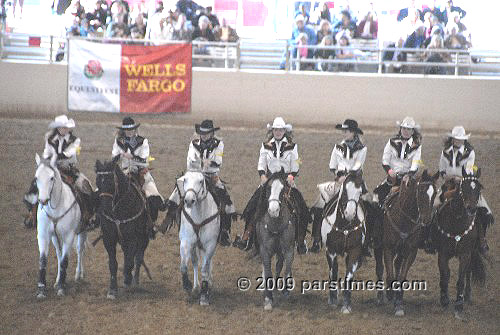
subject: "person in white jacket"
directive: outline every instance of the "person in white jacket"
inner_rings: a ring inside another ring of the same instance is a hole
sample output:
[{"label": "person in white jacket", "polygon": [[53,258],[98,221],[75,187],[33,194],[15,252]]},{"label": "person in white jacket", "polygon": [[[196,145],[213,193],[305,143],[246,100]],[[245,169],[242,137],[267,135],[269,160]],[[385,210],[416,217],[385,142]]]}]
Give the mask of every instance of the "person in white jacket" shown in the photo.
[{"label": "person in white jacket", "polygon": [[[329,168],[334,176],[334,181],[322,183],[317,185],[320,194],[311,209],[311,213],[313,217],[313,225],[312,229],[313,243],[310,251],[316,253],[320,251],[321,247],[321,225],[323,218],[323,209],[328,202],[338,194],[340,187],[343,183],[347,174],[352,171],[362,171],[366,157],[367,149],[359,135],[363,135],[363,131],[359,128],[357,121],[351,119],[347,119],[341,124],[337,124],[335,128],[343,132],[343,140],[333,147],[329,164]],[[364,187],[364,193],[366,193],[366,187]]]},{"label": "person in white jacket", "polygon": [[[231,245],[230,231],[231,227],[231,223],[235,213],[235,208],[225,185],[220,179],[219,174],[224,154],[224,145],[223,140],[215,136],[215,132],[221,129],[215,126],[212,120],[205,120],[200,124],[195,124],[195,131],[198,136],[190,142],[186,161],[188,170],[198,170],[203,173],[208,183],[208,186],[215,198],[220,208],[222,208],[221,217],[221,228],[218,241],[223,246],[227,246]],[[180,201],[180,195],[176,187],[168,200],[168,211],[160,230],[164,232],[173,224]]]},{"label": "person in white jacket", "polygon": [[308,250],[305,241],[305,237],[307,226],[311,220],[308,208],[300,192],[296,187],[295,180],[299,172],[299,164],[298,145],[292,141],[292,126],[286,123],[282,117],[276,117],[271,125],[267,125],[268,134],[266,140],[262,143],[259,154],[257,169],[261,182],[259,187],[254,193],[243,212],[242,217],[246,223],[245,230],[242,236],[237,237],[233,245],[241,249],[248,250],[251,248],[254,239],[255,223],[255,215],[262,188],[271,174],[282,170],[287,176],[287,181],[291,188],[291,195],[297,205],[299,220],[296,232],[297,250],[299,254],[305,254]]},{"label": "person in white jacket", "polygon": [[[73,132],[76,122],[65,115],[58,115],[49,125],[50,131],[45,134],[45,145],[42,158],[47,159],[56,156],[56,164],[65,182],[74,188],[77,199],[82,211],[82,221],[85,228],[90,222],[90,220],[93,215],[94,207],[92,201],[93,188],[89,180],[84,174],[80,172],[76,166],[77,162],[77,156],[80,150],[81,140]],[[26,204],[30,212],[28,217],[33,218],[33,209],[35,209],[38,201],[37,196],[38,191],[36,187],[36,183],[34,179],[30,189],[24,198]],[[36,224],[33,220],[29,221],[25,221],[29,227]]]},{"label": "person in white jacket", "polygon": [[151,219],[153,224],[157,219],[159,210],[164,211],[166,207],[164,200],[158,190],[154,180],[148,168],[149,164],[150,149],[148,139],[138,134],[138,128],[141,123],[135,123],[134,119],[126,116],[123,120],[116,137],[112,149],[112,160],[118,163],[125,174],[132,174],[138,176],[143,176],[137,180],[143,179],[142,189],[146,197],[147,203],[150,213]]},{"label": "person in white jacket", "polygon": [[397,135],[389,139],[385,146],[382,161],[382,166],[387,174],[387,178],[382,183],[378,185],[374,191],[374,201],[379,203],[380,206],[383,206],[385,199],[393,186],[399,185],[404,175],[414,175],[417,171],[421,163],[421,152],[422,148],[421,139],[421,135],[419,131],[419,124],[418,126],[412,117],[405,117],[402,122],[398,121],[399,131]]}]

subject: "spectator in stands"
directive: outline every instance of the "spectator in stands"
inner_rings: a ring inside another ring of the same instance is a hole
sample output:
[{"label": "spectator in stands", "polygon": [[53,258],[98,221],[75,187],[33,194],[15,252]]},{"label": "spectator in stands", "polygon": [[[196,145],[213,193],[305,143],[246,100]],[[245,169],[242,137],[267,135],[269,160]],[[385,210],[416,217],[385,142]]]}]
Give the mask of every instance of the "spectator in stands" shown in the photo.
[{"label": "spectator in stands", "polygon": [[355,34],[356,30],[356,24],[351,20],[351,16],[349,12],[350,11],[344,10],[342,13],[342,19],[334,28],[334,35],[336,36],[340,33],[339,37],[346,34],[350,37],[348,38],[353,38]]},{"label": "spectator in stands", "polygon": [[172,36],[172,40],[191,41],[193,31],[191,26],[187,20],[186,15],[182,13],[180,13],[173,27],[174,28]]},{"label": "spectator in stands", "polygon": [[[403,48],[413,48],[417,49],[422,47],[425,40],[425,27],[424,25],[420,25],[412,34],[408,36],[404,43]],[[402,62],[407,60],[407,52],[403,52],[402,58]]]},{"label": "spectator in stands", "polygon": [[211,29],[210,28],[210,20],[205,16],[201,16],[198,21],[198,25],[194,30],[192,35],[192,39],[195,40],[215,41],[215,37]]},{"label": "spectator in stands", "polygon": [[109,7],[109,11],[107,21],[108,27],[110,23],[127,24],[128,24],[128,15],[129,9],[128,4],[126,1],[116,0],[118,1],[113,1]]},{"label": "spectator in stands", "polygon": [[335,6],[335,13],[332,18],[332,25],[335,27],[338,23],[342,21],[343,15],[343,14],[346,10],[349,13],[351,20],[355,25],[358,22],[356,14],[351,8],[350,5],[349,0],[344,0],[342,1],[336,1],[334,2]]},{"label": "spectator in stands", "polygon": [[466,11],[457,6],[453,6],[453,1],[451,0],[447,0],[445,8],[442,12],[443,24],[447,25],[449,20],[452,16],[452,12],[458,12],[460,17],[461,18],[465,17],[466,13]]},{"label": "spectator in stands", "polygon": [[332,40],[333,38],[333,34],[332,32],[330,23],[326,20],[323,19],[320,24],[319,26],[319,30],[317,32],[317,37],[316,39],[318,43],[321,43],[322,42],[324,37],[327,36],[332,36]]},{"label": "spectator in stands", "polygon": [[309,25],[310,23],[310,16],[305,4],[306,3],[300,3],[298,8],[295,13],[294,17],[297,18],[298,15],[302,15],[302,16],[304,19],[304,23],[305,25]]},{"label": "spectator in stands", "polygon": [[89,22],[89,23],[96,31],[98,28],[102,28],[105,26],[107,17],[107,7],[101,0],[97,0],[94,5],[93,11],[91,12],[87,12],[86,14],[86,18]]},{"label": "spectator in stands", "polygon": [[[306,33],[300,33],[297,39],[297,49],[296,47],[297,53],[297,58],[301,60],[306,60],[311,58],[311,50],[307,47],[308,43],[308,38]],[[312,70],[313,68],[313,64],[311,63],[304,62],[300,62],[300,66],[299,70],[303,71],[306,70]]]},{"label": "spectator in stands", "polygon": [[[189,0],[179,0],[176,5],[178,11],[181,13],[185,14],[188,21],[192,21],[195,21],[194,20],[196,16],[196,11],[203,8],[193,1]],[[193,22],[193,26],[195,23]]]},{"label": "spectator in stands", "polygon": [[421,18],[424,22],[426,22],[425,17],[427,13],[431,14],[436,17],[439,21],[439,22],[443,22],[443,18],[442,13],[438,6],[436,6],[436,0],[433,0],[432,4],[427,7],[422,11]]},{"label": "spectator in stands", "polygon": [[377,39],[378,31],[378,21],[376,17],[373,12],[368,12],[362,21],[359,23],[355,36],[360,38],[369,39]]},{"label": "spectator in stands", "polygon": [[425,40],[422,46],[423,48],[427,48],[430,44],[432,40],[432,39],[435,35],[439,35],[440,37],[444,39],[444,32],[441,27],[440,25],[437,25],[433,27],[430,35]]},{"label": "spectator in stands", "polygon": [[85,37],[86,37],[91,33],[94,31],[92,25],[91,27],[87,19],[83,19],[80,23],[80,36]]},{"label": "spectator in stands", "polygon": [[[334,49],[316,49],[314,53],[314,59],[323,59],[325,60],[330,59],[330,60],[335,58],[335,53],[336,53]],[[318,62],[316,65],[316,69],[320,71],[333,71],[334,67],[334,63],[330,63]],[[325,35],[322,39],[318,46],[325,47],[332,46],[334,45],[333,41],[333,37],[330,35]]]},{"label": "spectator in stands", "polygon": [[237,34],[235,29],[231,27],[227,24],[227,20],[224,18],[222,18],[222,25],[219,26],[214,29],[214,33],[216,40],[216,41],[227,42],[236,42],[239,40],[239,36]]},{"label": "spectator in stands", "polygon": [[81,19],[85,18],[85,8],[82,6],[80,1],[78,0],[74,1],[73,0],[71,7],[71,13],[72,15]]},{"label": "spectator in stands", "polygon": [[411,13],[416,11],[419,19],[421,20],[423,17],[422,11],[420,9],[416,8],[415,2],[417,1],[413,0],[410,0],[409,3],[408,7],[404,8],[400,10],[397,17],[397,21],[400,22],[407,18]]},{"label": "spectator in stands", "polygon": [[[444,49],[444,45],[443,38],[438,34],[433,35],[430,43],[427,48],[427,50],[424,54],[423,59],[424,62],[441,63],[450,62],[451,60],[450,54],[445,52],[437,52],[432,49]],[[446,74],[447,68],[443,66],[429,66],[424,69],[424,74]]]},{"label": "spectator in stands", "polygon": [[131,23],[129,27],[130,32],[133,39],[142,39],[145,37],[146,31],[146,25],[144,21],[144,16],[142,12],[134,12],[134,16],[132,16]]},{"label": "spectator in stands", "polygon": [[[297,54],[294,47],[292,47],[296,45],[298,36],[302,33],[306,33],[308,37],[308,43],[311,45],[315,45],[317,42],[316,38],[316,34],[313,29],[309,26],[305,25],[305,21],[303,16],[299,14],[295,18],[295,26],[292,32],[292,36],[289,42],[291,46],[292,44],[291,55]],[[282,60],[280,64],[280,69],[284,69],[286,61],[286,50],[283,55]]]},{"label": "spectator in stands", "polygon": [[466,26],[461,22],[461,18],[459,13],[457,12],[452,12],[450,16],[454,19],[450,21],[453,22],[457,25],[458,29],[458,33],[463,34],[465,37],[465,33],[467,30]]},{"label": "spectator in stands", "polygon": [[[326,2],[322,2],[324,3],[320,4],[321,12],[320,10],[319,20],[326,20],[330,23],[332,22],[331,17],[330,9],[327,3]],[[322,40],[317,40],[320,41]]]},{"label": "spectator in stands", "polygon": [[[388,45],[387,44],[387,48],[394,48],[397,50],[389,50],[384,52],[382,57],[383,61],[391,61],[398,62],[403,61],[403,54],[399,49],[403,47],[404,42],[403,38],[400,37],[397,42],[398,43],[392,43]],[[401,65],[399,64],[390,64],[388,67],[388,72],[400,73],[401,71]],[[383,65],[383,71],[385,71],[385,65]]]},{"label": "spectator in stands", "polygon": [[210,21],[211,25],[211,29],[214,29],[220,25],[219,21],[217,17],[217,16],[212,13],[212,8],[211,6],[207,6],[205,12],[205,14]]},{"label": "spectator in stands", "polygon": [[440,23],[437,17],[433,15],[429,12],[425,15],[429,14],[430,16],[429,21],[424,24],[426,25],[425,38],[427,39],[431,38],[434,32],[438,31],[444,34],[444,29]]},{"label": "spectator in stands", "polygon": [[449,49],[466,49],[470,47],[471,46],[469,42],[464,35],[459,33],[459,29],[457,25],[454,23],[450,22],[447,26],[447,34],[444,42],[444,46]]},{"label": "spectator in stands", "polygon": [[[336,55],[334,56],[338,59],[341,59],[346,60],[355,59],[354,54],[351,49],[347,49],[341,48],[343,49],[336,50]],[[337,64],[337,70],[340,72],[348,72],[353,70],[354,68],[353,64]],[[338,42],[338,46],[341,47],[348,47],[350,44],[348,35],[343,35],[339,37]]]},{"label": "spectator in stands", "polygon": [[422,25],[423,25],[423,23],[420,19],[420,15],[418,10],[410,8],[408,16],[402,21],[401,22],[402,29],[401,30],[406,36],[407,37],[413,33],[416,29]]}]

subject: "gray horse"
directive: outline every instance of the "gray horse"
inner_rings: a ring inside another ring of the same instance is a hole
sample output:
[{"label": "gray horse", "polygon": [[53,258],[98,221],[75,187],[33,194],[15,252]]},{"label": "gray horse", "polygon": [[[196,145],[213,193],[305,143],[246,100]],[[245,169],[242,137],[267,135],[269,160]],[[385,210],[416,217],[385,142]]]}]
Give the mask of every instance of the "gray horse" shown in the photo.
[{"label": "gray horse", "polygon": [[[256,229],[260,253],[263,264],[263,284],[265,285],[264,296],[264,310],[272,310],[273,294],[274,289],[282,291],[285,296],[288,296],[289,290],[293,289],[292,266],[294,255],[295,234],[296,218],[290,198],[290,187],[287,183],[283,172],[272,174],[263,187],[258,208]],[[277,255],[276,272],[277,277],[273,278],[271,265],[272,257],[276,254]],[[282,269],[285,261],[285,278],[279,278]]]}]

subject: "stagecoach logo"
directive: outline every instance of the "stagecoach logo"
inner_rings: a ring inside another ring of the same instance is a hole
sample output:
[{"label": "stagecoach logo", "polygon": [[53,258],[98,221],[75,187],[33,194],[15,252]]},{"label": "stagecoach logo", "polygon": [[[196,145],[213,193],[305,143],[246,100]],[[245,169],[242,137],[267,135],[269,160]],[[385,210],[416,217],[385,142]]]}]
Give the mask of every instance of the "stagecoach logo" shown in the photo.
[{"label": "stagecoach logo", "polygon": [[89,60],[87,64],[84,68],[84,75],[89,79],[100,79],[102,76],[104,71],[103,70],[101,64],[98,60]]}]

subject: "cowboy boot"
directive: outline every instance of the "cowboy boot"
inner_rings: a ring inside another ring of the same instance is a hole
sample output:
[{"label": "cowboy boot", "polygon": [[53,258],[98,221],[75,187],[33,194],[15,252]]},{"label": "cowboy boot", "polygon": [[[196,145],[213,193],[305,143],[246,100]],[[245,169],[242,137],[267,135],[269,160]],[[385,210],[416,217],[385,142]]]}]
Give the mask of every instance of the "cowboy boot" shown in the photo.
[{"label": "cowboy boot", "polygon": [[220,216],[221,220],[219,236],[218,240],[219,244],[225,247],[230,246],[231,244],[230,232],[231,222],[231,217],[229,214],[223,213]]},{"label": "cowboy boot", "polygon": [[163,234],[165,234],[172,226],[175,223],[177,215],[178,208],[179,206],[174,202],[168,199],[167,204],[167,212],[165,217],[163,221],[157,228],[157,230]]},{"label": "cowboy boot", "polygon": [[313,239],[313,244],[310,250],[310,251],[314,253],[318,253],[321,249],[322,245],[321,236],[321,226],[323,218],[323,209],[318,207],[312,207],[310,211],[312,216],[313,216],[312,233]]}]

